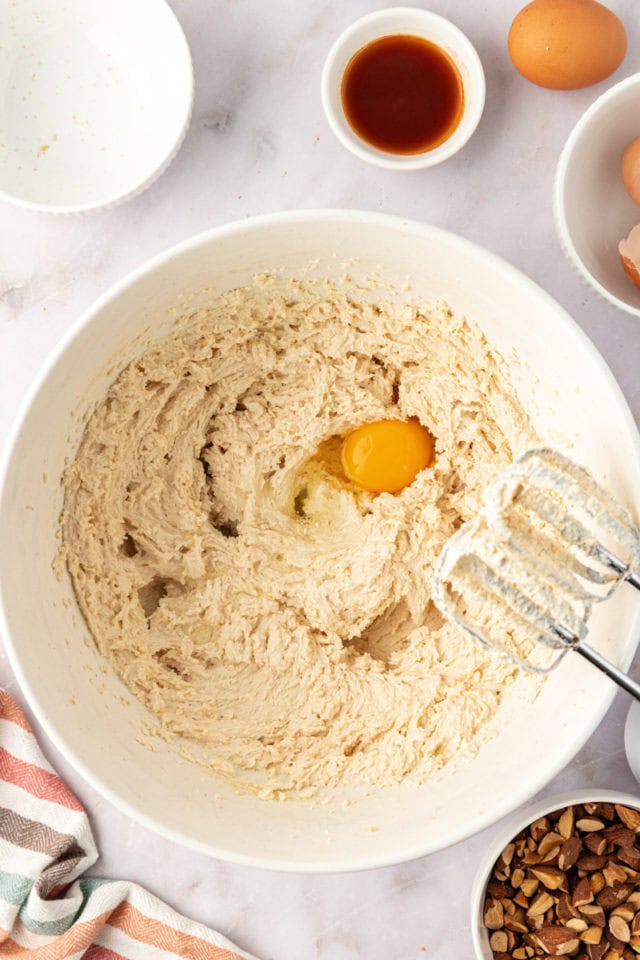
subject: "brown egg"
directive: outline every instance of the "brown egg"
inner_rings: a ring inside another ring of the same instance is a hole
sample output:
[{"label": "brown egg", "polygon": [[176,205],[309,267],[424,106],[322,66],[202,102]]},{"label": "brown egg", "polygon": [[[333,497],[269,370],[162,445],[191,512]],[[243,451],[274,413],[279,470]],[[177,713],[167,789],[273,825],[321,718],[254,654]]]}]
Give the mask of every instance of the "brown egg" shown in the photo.
[{"label": "brown egg", "polygon": [[640,206],[640,135],[629,143],[623,153],[621,160],[621,175],[626,191],[634,202]]},{"label": "brown egg", "polygon": [[601,81],[615,71],[624,58],[627,47],[627,38],[623,24],[613,12],[595,0],[533,0],[518,13],[511,26],[508,39],[509,54],[516,69],[528,80],[540,86],[555,89],[578,89]]}]

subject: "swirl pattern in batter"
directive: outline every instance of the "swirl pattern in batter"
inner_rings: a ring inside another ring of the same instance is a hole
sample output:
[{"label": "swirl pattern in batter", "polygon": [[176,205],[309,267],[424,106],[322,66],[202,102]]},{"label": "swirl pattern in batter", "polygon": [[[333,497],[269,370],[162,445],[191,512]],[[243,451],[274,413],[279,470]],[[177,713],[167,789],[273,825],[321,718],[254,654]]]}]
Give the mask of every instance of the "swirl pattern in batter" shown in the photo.
[{"label": "swirl pattern in batter", "polygon": [[[225,295],[211,308],[188,317],[122,371],[88,422],[76,460],[67,468],[61,526],[64,556],[82,612],[99,649],[167,732],[197,743],[199,760],[236,786],[283,799],[343,785],[374,787],[434,777],[445,765],[470,758],[490,732],[506,686],[527,683],[513,666],[496,658],[443,621],[432,603],[430,582],[434,563],[445,540],[478,510],[485,485],[536,437],[499,358],[473,323],[452,314],[444,303],[416,306],[362,297],[322,284],[267,280]],[[364,422],[417,418],[436,438],[435,461],[399,493],[374,495],[353,487],[339,475],[335,454],[340,437]]]}]

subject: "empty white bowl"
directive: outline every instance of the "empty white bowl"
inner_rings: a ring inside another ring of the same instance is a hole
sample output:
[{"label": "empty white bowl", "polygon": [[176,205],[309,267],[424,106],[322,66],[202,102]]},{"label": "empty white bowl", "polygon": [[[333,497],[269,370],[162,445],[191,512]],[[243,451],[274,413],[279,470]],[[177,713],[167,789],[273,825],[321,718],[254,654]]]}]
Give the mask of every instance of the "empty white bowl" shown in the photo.
[{"label": "empty white bowl", "polygon": [[[494,737],[472,759],[424,786],[409,782],[367,796],[345,789],[323,795],[321,803],[283,802],[237,794],[180,754],[180,744],[154,740],[150,750],[144,730],[151,717],[91,645],[67,575],[58,580],[51,563],[57,549],[62,470],[75,455],[88,415],[125,364],[139,356],[147,342],[167,335],[177,317],[205,306],[220,293],[273,270],[287,277],[322,277],[353,290],[344,273],[370,297],[403,300],[446,298],[454,311],[474,319],[503,356],[510,358],[510,374],[544,441],[565,445],[637,515],[640,510],[640,448],[637,430],[619,388],[590,341],[551,297],[501,259],[453,234],[399,218],[357,211],[298,211],[229,224],[186,241],[136,270],[99,299],[60,343],[30,390],[0,466],[0,631],[17,678],[44,729],[80,773],[123,811],[173,840],[227,860],[299,871],[351,870],[407,860],[461,840],[515,809],[565,766],[597,726],[614,697],[616,687],[581,658],[567,655],[534,702],[525,702],[520,687],[505,689]],[[632,591],[620,591],[591,618],[590,641],[619,664],[627,665],[637,645],[640,608]]]},{"label": "empty white bowl", "polygon": [[513,838],[530,824],[551,812],[572,805],[607,802],[640,809],[640,798],[624,792],[597,788],[584,788],[542,799],[525,810],[517,813],[506,820],[487,849],[475,876],[471,897],[471,928],[476,957],[480,960],[495,960],[489,941],[489,932],[484,924],[483,911],[486,889],[495,863],[502,851]]},{"label": "empty white bowl", "polygon": [[[360,18],[339,36],[326,58],[321,81],[322,103],[330,126],[343,145],[359,158],[378,166],[400,170],[413,170],[436,165],[460,150],[475,131],[483,111],[485,99],[485,78],[481,62],[475,49],[464,33],[451,22],[439,15],[422,9],[409,7],[397,7],[380,10]],[[400,155],[381,150],[369,144],[356,134],[348,122],[343,107],[341,93],[342,80],[346,67],[355,53],[368,44],[382,37],[392,35],[409,35],[423,38],[445,50],[458,68],[462,79],[465,99],[463,115],[457,127],[446,141],[433,149],[418,154]]]},{"label": "empty white bowl", "polygon": [[618,83],[605,92],[587,109],[570,134],[559,160],[555,188],[555,206],[556,222],[561,242],[570,260],[584,278],[607,300],[629,313],[640,316],[640,288],[634,286],[623,271],[618,251],[618,244],[640,220],[640,207],[633,202],[625,190],[620,173],[620,158],[628,143],[640,134],[640,72]]},{"label": "empty white bowl", "polygon": [[180,25],[165,0],[18,0],[0,0],[0,197],[32,209],[63,213],[83,212],[116,203],[143,190],[167,167],[179,149],[188,125],[193,97],[193,72],[188,46]]}]

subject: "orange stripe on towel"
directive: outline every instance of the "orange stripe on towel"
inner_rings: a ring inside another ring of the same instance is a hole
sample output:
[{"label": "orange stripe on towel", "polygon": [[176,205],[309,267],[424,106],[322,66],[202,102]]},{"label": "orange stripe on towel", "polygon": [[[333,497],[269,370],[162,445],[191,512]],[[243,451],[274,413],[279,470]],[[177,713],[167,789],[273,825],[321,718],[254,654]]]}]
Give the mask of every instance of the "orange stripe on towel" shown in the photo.
[{"label": "orange stripe on towel", "polygon": [[109,924],[119,929],[131,938],[190,960],[241,960],[238,954],[210,943],[200,938],[179,931],[160,921],[148,917],[128,903],[124,902],[114,911],[109,920]]},{"label": "orange stripe on towel", "polygon": [[10,938],[0,944],[0,957],[11,957],[17,960],[64,960],[80,950],[89,948],[98,932],[109,919],[109,910],[94,919],[76,924],[54,941],[36,948],[27,948],[23,947]]},{"label": "orange stripe on towel", "polygon": [[0,690],[0,718],[8,720],[15,723],[31,734],[31,729],[21,710],[12,698],[4,690]]},{"label": "orange stripe on towel", "polygon": [[103,946],[96,944],[92,944],[84,955],[83,960],[127,960],[123,955]]},{"label": "orange stripe on towel", "polygon": [[17,786],[34,796],[83,813],[84,809],[73,793],[57,775],[16,757],[0,747],[0,778]]}]

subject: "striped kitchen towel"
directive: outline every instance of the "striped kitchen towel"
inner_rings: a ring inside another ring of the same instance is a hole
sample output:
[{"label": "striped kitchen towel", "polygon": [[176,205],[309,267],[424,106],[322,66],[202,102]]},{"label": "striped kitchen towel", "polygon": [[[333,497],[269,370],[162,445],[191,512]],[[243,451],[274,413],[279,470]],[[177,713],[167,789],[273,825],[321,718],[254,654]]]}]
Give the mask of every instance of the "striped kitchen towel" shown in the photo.
[{"label": "striped kitchen towel", "polygon": [[129,882],[87,878],[82,875],[98,858],[86,811],[43,756],[32,731],[17,703],[4,691],[0,690],[0,956],[29,960],[159,960],[253,960],[219,934],[180,915],[139,886]]}]

